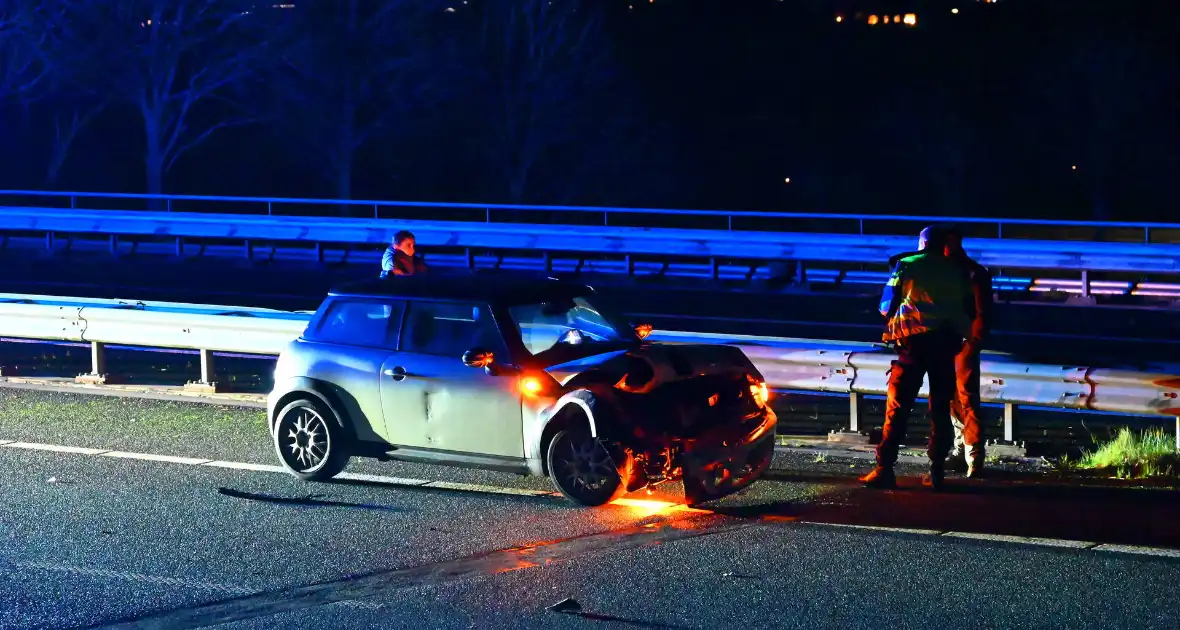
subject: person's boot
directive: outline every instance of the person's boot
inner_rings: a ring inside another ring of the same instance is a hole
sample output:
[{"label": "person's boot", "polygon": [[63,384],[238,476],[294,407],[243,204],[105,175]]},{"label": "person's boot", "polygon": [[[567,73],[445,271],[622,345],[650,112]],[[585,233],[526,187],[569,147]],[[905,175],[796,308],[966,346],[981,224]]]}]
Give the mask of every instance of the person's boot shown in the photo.
[{"label": "person's boot", "polygon": [[950,453],[946,461],[946,469],[955,472],[968,472],[969,468],[968,460],[964,448],[958,447]]},{"label": "person's boot", "polygon": [[967,468],[966,475],[968,479],[976,479],[982,476],[985,458],[982,444],[978,445],[967,445],[964,449],[964,456]]},{"label": "person's boot", "polygon": [[940,490],[944,487],[945,466],[943,461],[931,461],[928,474],[922,476],[922,484],[935,490]]},{"label": "person's boot", "polygon": [[892,468],[887,468],[877,465],[871,472],[859,478],[866,488],[884,489],[894,489],[897,487],[895,474]]}]

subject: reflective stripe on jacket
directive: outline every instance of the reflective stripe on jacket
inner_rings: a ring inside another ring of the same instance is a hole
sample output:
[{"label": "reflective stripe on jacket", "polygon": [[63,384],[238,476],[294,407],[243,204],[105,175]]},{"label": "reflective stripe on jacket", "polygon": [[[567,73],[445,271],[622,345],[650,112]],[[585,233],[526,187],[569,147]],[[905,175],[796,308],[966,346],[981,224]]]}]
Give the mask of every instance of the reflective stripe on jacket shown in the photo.
[{"label": "reflective stripe on jacket", "polygon": [[968,272],[959,262],[941,255],[921,252],[898,260],[884,289],[879,307],[880,312],[887,320],[883,341],[895,341],[919,334],[948,328],[964,337],[968,336],[971,326],[971,315],[976,305]]}]

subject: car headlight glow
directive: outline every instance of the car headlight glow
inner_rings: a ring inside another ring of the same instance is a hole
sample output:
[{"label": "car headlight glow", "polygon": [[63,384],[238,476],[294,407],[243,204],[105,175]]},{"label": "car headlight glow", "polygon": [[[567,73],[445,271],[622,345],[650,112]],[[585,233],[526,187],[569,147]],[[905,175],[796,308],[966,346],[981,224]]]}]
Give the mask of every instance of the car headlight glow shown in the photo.
[{"label": "car headlight glow", "polygon": [[753,398],[760,407],[764,407],[768,404],[770,395],[768,387],[765,382],[757,382],[750,385],[750,391]]}]

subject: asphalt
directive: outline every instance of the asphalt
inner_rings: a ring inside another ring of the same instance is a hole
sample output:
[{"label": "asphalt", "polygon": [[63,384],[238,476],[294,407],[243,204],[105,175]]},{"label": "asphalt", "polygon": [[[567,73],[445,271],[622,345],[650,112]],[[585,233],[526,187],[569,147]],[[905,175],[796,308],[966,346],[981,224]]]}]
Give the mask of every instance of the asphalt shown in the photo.
[{"label": "asphalt", "polygon": [[[301,310],[314,310],[330,287],[353,280],[372,277],[375,271],[370,264],[313,265],[294,262],[219,258],[177,258],[154,255],[134,255],[118,258],[90,252],[56,252],[0,249],[0,262],[6,270],[0,278],[0,292],[207,303]],[[617,310],[665,329],[874,342],[880,340],[881,322],[876,310],[876,286],[850,292],[803,292],[743,283],[585,275]],[[1180,318],[1173,309],[1102,306],[1072,306],[1011,301],[997,304],[995,331],[989,350],[1016,354],[1031,362],[1117,366],[1135,369],[1172,362],[1180,349]]]},{"label": "asphalt", "polygon": [[[914,467],[903,468],[903,489],[887,492],[868,491],[852,483],[866,462],[779,454],[770,475],[747,490],[698,512],[676,507],[674,485],[637,500],[596,509],[577,508],[554,496],[545,480],[431,466],[353,461],[348,472],[451,483],[431,486],[380,478],[308,485],[264,466],[276,464],[258,409],[0,389],[0,440],[37,444],[0,444],[0,541],[0,628],[132,627],[317,628],[588,628],[592,627],[977,628],[1176,628],[1180,615],[1171,604],[1180,574],[1180,532],[1173,532],[1180,505],[1172,491],[1056,488],[1002,480],[976,483],[954,478],[947,493],[920,488]],[[199,458],[191,462],[147,461],[135,452]],[[581,609],[557,613],[546,608],[570,597]],[[1163,547],[1127,553],[1109,544]],[[131,457],[102,455],[109,450],[132,451]],[[208,463],[208,459],[233,462],[234,469]],[[62,445],[97,450],[65,453]],[[998,539],[996,535],[1053,539]]]}]

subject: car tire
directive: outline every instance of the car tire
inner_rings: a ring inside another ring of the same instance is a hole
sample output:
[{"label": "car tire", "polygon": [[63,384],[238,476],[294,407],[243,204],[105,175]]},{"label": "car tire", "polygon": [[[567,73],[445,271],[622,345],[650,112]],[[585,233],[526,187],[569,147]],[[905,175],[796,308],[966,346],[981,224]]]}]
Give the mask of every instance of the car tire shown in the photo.
[{"label": "car tire", "polygon": [[550,442],[546,455],[549,474],[556,488],[567,499],[584,506],[598,506],[611,502],[624,494],[626,489],[607,447],[594,437],[584,427],[559,431]]},{"label": "car tire", "polygon": [[344,470],[350,459],[345,432],[334,414],[321,402],[308,398],[301,398],[288,404],[277,414],[272,439],[281,463],[290,474],[304,481],[323,481],[331,479]]}]

